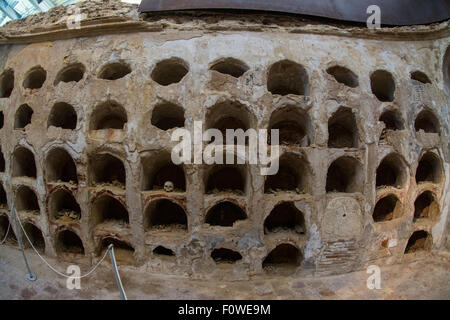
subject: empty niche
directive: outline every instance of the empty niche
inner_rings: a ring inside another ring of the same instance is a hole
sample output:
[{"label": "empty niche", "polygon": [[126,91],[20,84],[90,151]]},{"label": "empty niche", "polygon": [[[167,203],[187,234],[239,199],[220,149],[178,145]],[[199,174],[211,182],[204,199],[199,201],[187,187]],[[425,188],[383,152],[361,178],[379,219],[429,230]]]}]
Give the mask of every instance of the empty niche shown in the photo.
[{"label": "empty niche", "polygon": [[389,130],[394,131],[399,130],[403,130],[404,128],[404,123],[401,115],[399,111],[394,109],[388,109],[383,112],[379,117],[379,121],[384,123],[385,127],[382,132],[381,137],[384,137],[384,134]]},{"label": "empty niche", "polygon": [[75,163],[69,153],[65,149],[61,148],[55,148],[47,153],[45,164],[45,169],[46,177],[47,181],[52,182],[61,182],[78,183],[77,172],[76,168]]},{"label": "empty niche", "polygon": [[20,177],[24,176],[29,177],[36,178],[36,166],[34,156],[32,152],[28,149],[24,147],[19,147],[15,149],[12,158],[12,177]]},{"label": "empty niche", "polygon": [[384,70],[378,70],[373,72],[370,78],[371,86],[372,93],[376,96],[379,101],[386,102],[392,102],[394,99],[395,88],[395,84],[392,74]]},{"label": "empty niche", "polygon": [[5,172],[5,167],[6,167],[5,163],[5,159],[2,151],[0,147],[0,172]]},{"label": "empty niche", "polygon": [[373,218],[375,222],[379,222],[388,221],[401,217],[401,204],[399,200],[396,195],[390,194],[378,200],[375,206],[373,213]]},{"label": "empty niche", "polygon": [[123,264],[134,264],[134,248],[129,244],[124,241],[111,237],[106,237],[102,239],[100,249],[100,254],[103,255],[106,251],[108,247],[112,244],[114,249],[114,254],[117,261]]},{"label": "empty niche", "polygon": [[40,66],[36,66],[29,70],[26,74],[23,83],[23,87],[27,89],[40,89],[43,85],[46,80],[47,74],[47,72]]},{"label": "empty niche", "polygon": [[291,94],[298,95],[309,95],[309,84],[308,75],[306,69],[301,65],[289,60],[284,60],[273,64],[270,68],[268,74],[267,88],[272,94],[285,95]]},{"label": "empty niche", "polygon": [[413,221],[416,221],[418,219],[427,218],[434,219],[439,216],[439,206],[435,199],[434,194],[430,191],[425,191],[419,195],[416,199],[414,203],[415,210],[414,211],[414,217]]},{"label": "empty niche", "polygon": [[182,166],[173,164],[169,153],[162,153],[152,156],[144,157],[142,160],[143,173],[142,190],[163,190],[166,182],[171,182],[174,188],[170,188],[166,191],[173,191],[177,192],[186,190],[185,174]]},{"label": "empty niche", "polygon": [[12,69],[8,69],[3,71],[3,72],[0,76],[0,98],[9,98],[14,88],[14,72]]},{"label": "empty niche", "polygon": [[171,257],[175,256],[175,253],[170,249],[160,245],[155,248],[154,248],[152,252],[156,255],[167,256]]},{"label": "empty niche", "polygon": [[224,201],[217,204],[212,207],[208,212],[205,219],[206,223],[212,226],[220,226],[231,227],[235,222],[239,220],[243,220],[247,219],[247,216],[243,209],[237,205],[233,203],[228,201]]},{"label": "empty niche", "polygon": [[[27,235],[35,249],[39,251],[41,253],[45,252],[45,242],[44,238],[40,229],[33,224],[31,223],[25,223],[24,226],[23,226]],[[29,241],[25,238],[23,241],[25,247],[28,248],[30,247]]]},{"label": "empty niche", "polygon": [[[12,243],[16,244],[17,243],[17,239],[15,235],[14,231],[9,221],[8,216],[4,215],[0,215],[0,241],[6,240],[4,241],[7,243]],[[7,238],[5,240],[6,232],[8,232]]]},{"label": "empty niche", "polygon": [[79,82],[83,77],[85,72],[85,68],[83,64],[79,63],[74,63],[65,67],[61,70],[58,73],[55,79],[54,83],[55,87],[60,82],[66,82],[64,83],[73,82]]},{"label": "empty niche", "polygon": [[395,153],[392,153],[383,158],[376,171],[376,187],[392,186],[398,188],[402,187],[405,183],[407,178],[406,174],[406,170],[404,162],[401,156]]},{"label": "empty niche", "polygon": [[242,259],[242,255],[238,252],[230,249],[224,248],[215,248],[211,253],[211,257],[217,264],[222,263],[227,263],[231,264],[236,262]]},{"label": "empty niche", "polygon": [[47,127],[53,126],[58,127],[65,129],[70,129],[72,130],[76,128],[77,122],[77,114],[74,108],[70,104],[62,102],[57,102],[59,103],[55,103],[51,110],[48,118]]},{"label": "empty niche", "polygon": [[7,196],[3,186],[4,185],[0,184],[0,209],[4,209],[8,208],[7,200]]},{"label": "empty niche", "polygon": [[102,67],[98,73],[98,78],[106,80],[116,80],[124,77],[130,73],[132,71],[130,66],[126,63],[122,61],[118,61],[120,62],[112,62],[107,64]]},{"label": "empty niche", "polygon": [[273,129],[278,130],[279,136],[279,145],[297,145],[303,147],[309,146],[310,142],[311,128],[309,116],[302,110],[295,106],[291,105],[274,111],[271,116],[269,123],[268,140],[268,144],[272,144],[270,137],[270,130]]},{"label": "empty niche", "polygon": [[360,162],[352,157],[344,156],[337,159],[332,162],[328,169],[326,183],[326,192],[345,192],[347,193],[362,192],[363,184],[363,174]]},{"label": "empty niche", "polygon": [[24,211],[29,212],[36,215],[39,215],[40,211],[38,199],[34,191],[30,188],[26,186],[21,186],[17,189],[15,197],[15,208],[19,211]]},{"label": "empty niche", "polygon": [[82,241],[78,235],[74,232],[69,230],[63,230],[58,232],[56,239],[56,249],[57,253],[64,253],[84,255],[84,247]]},{"label": "empty niche", "polygon": [[426,133],[434,133],[439,134],[440,132],[440,127],[438,118],[435,115],[431,110],[425,109],[420,112],[416,117],[414,127],[415,127],[415,131],[418,132],[422,130]]},{"label": "empty niche", "polygon": [[171,58],[169,59],[163,60],[157,63],[152,72],[151,77],[154,81],[163,86],[166,86],[171,84],[180,82],[185,76],[189,70],[188,64],[183,60],[179,58]]},{"label": "empty niche", "polygon": [[448,95],[449,93],[450,95],[450,45],[449,48],[448,46],[444,55],[443,64],[442,66],[443,72],[444,87],[446,90]]},{"label": "empty niche", "polygon": [[424,73],[420,71],[412,71],[410,75],[411,79],[414,80],[418,81],[424,84],[430,84],[431,82],[428,76]]},{"label": "empty niche", "polygon": [[210,70],[216,71],[223,74],[229,75],[233,77],[238,78],[242,76],[245,72],[249,70],[249,67],[243,62],[237,59],[233,58],[223,58],[225,59],[220,59],[212,64]]},{"label": "empty niche", "polygon": [[147,229],[160,230],[172,231],[183,230],[187,230],[187,218],[186,214],[184,210],[181,206],[174,202],[168,199],[157,199],[159,200],[152,201],[147,207],[145,214],[147,222]]},{"label": "empty niche", "polygon": [[308,193],[311,191],[310,180],[310,170],[307,161],[299,156],[291,153],[284,153],[279,160],[279,168],[276,174],[267,176],[264,187],[264,192],[267,193],[293,191],[299,193]]},{"label": "empty niche", "polygon": [[127,114],[125,110],[121,105],[114,101],[110,100],[97,105],[91,115],[90,126],[90,130],[116,129],[124,129],[124,127],[127,122]]},{"label": "empty niche", "polygon": [[333,148],[358,148],[358,136],[357,125],[356,120],[354,114],[350,108],[345,107],[341,107],[328,119],[328,147]]},{"label": "empty niche", "polygon": [[15,115],[14,124],[14,129],[24,129],[27,125],[31,123],[33,112],[32,108],[27,104],[22,104],[17,110]]},{"label": "empty niche", "polygon": [[432,239],[431,235],[427,232],[423,230],[419,230],[414,232],[409,239],[407,245],[405,249],[405,254],[414,253],[414,252],[423,251],[430,251],[432,247]]},{"label": "empty niche", "polygon": [[302,212],[296,208],[292,202],[284,202],[275,206],[272,210],[269,215],[264,222],[264,234],[275,233],[283,231],[293,231],[299,234],[305,234],[306,229],[305,224],[304,216]]},{"label": "empty niche", "polygon": [[94,225],[103,224],[112,224],[119,225],[122,227],[127,227],[129,222],[129,218],[127,210],[121,202],[115,198],[107,194],[103,194],[96,199],[92,204],[92,208],[91,211]]},{"label": "empty niche", "polygon": [[91,156],[90,161],[90,168],[89,172],[91,176],[91,183],[95,185],[103,185],[101,184],[111,185],[122,188],[125,188],[126,178],[125,168],[123,162],[118,158],[110,154],[106,153],[96,154]]},{"label": "empty niche", "polygon": [[48,207],[49,205],[50,218],[52,219],[71,222],[72,221],[76,221],[81,219],[81,210],[79,205],[70,191],[65,189],[58,189],[50,194]]},{"label": "empty niche", "polygon": [[263,261],[262,266],[265,270],[269,272],[274,271],[282,271],[280,270],[292,271],[296,269],[301,263],[302,255],[299,249],[292,245],[287,243],[284,243],[279,245],[270,252]]},{"label": "empty niche", "polygon": [[421,158],[419,162],[418,166],[416,170],[416,183],[424,182],[428,182],[439,183],[442,178],[442,167],[441,162],[439,156],[431,152],[426,152]]},{"label": "empty niche", "polygon": [[354,72],[347,68],[340,66],[334,66],[327,69],[327,73],[334,77],[336,81],[345,85],[352,88],[356,88],[358,85],[358,77]]},{"label": "empty niche", "polygon": [[168,130],[174,128],[179,128],[184,127],[185,118],[184,114],[185,112],[183,108],[172,103],[168,102],[164,102],[155,106],[152,112],[151,124],[162,130]]},{"label": "empty niche", "polygon": [[217,165],[210,169],[207,175],[206,184],[206,193],[208,194],[220,192],[231,192],[239,194],[245,194],[245,166],[241,165]]}]

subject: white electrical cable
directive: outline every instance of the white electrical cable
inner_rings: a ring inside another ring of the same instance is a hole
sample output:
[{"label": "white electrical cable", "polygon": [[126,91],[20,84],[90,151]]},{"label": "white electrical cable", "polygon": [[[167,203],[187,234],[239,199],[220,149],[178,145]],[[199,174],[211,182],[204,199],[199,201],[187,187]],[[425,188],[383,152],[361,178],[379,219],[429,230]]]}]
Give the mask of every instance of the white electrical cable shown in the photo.
[{"label": "white electrical cable", "polygon": [[0,242],[0,246],[1,245],[6,242],[6,241],[10,228],[11,225],[8,220],[8,227],[3,240]]}]

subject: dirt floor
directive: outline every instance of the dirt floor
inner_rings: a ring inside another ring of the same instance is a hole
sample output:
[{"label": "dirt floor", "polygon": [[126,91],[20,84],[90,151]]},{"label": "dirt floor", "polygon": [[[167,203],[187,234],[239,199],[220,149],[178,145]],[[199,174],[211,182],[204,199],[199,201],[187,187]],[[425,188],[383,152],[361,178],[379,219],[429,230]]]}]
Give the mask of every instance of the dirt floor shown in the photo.
[{"label": "dirt floor", "polygon": [[[247,281],[219,282],[203,281],[149,274],[135,271],[132,267],[119,267],[123,285],[129,299],[298,299],[450,299],[450,253],[440,253],[431,255],[427,261],[417,261],[406,264],[381,267],[381,289],[369,290],[366,285],[367,279],[370,275],[363,271],[336,276],[316,278],[298,278],[280,277]],[[105,262],[90,276],[81,280],[81,290],[67,290],[65,279],[57,275],[41,262],[34,252],[27,249],[26,253],[33,270],[37,275],[37,279],[34,283],[25,279],[26,269],[20,251],[16,248],[9,246],[0,246],[0,299],[120,299],[110,264]],[[49,258],[50,263],[64,271],[70,263],[59,263]],[[82,273],[89,269],[87,266],[81,266]]]}]

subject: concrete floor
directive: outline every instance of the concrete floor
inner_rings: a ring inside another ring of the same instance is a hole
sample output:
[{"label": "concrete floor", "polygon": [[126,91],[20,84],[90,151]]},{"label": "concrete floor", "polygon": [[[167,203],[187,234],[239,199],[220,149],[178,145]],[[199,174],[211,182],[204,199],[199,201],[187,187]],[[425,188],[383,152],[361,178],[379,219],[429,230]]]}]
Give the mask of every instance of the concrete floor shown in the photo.
[{"label": "concrete floor", "polygon": [[[281,277],[253,280],[246,282],[218,282],[190,280],[184,278],[155,275],[139,272],[130,267],[119,267],[124,287],[129,299],[325,299],[450,299],[450,253],[433,253],[426,261],[418,261],[400,265],[381,267],[381,289],[368,290],[366,284],[367,279],[370,275],[364,271],[335,276],[316,278],[297,278]],[[25,279],[25,267],[20,250],[10,246],[0,246],[0,299],[120,299],[110,264],[105,262],[90,276],[81,280],[81,290],[67,290],[65,279],[57,275],[41,262],[34,252],[27,250],[27,256],[34,272],[37,274],[37,280],[31,283]],[[64,271],[70,263],[58,263],[53,259],[49,259],[50,263]],[[81,266],[82,273],[91,268],[87,266]]]}]

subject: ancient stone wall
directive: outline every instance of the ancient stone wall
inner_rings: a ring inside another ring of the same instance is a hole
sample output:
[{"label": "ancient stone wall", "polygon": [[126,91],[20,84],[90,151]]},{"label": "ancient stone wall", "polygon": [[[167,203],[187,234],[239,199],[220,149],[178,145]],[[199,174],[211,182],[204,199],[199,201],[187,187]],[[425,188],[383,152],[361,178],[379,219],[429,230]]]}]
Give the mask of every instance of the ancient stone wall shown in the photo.
[{"label": "ancient stone wall", "polygon": [[[70,261],[84,259],[95,263],[110,242],[118,249],[119,264],[130,264],[154,273],[203,278],[245,279],[251,276],[278,274],[315,275],[349,272],[373,264],[389,264],[426,257],[432,251],[449,247],[447,222],[450,202],[449,181],[449,131],[450,57],[448,23],[426,27],[396,28],[378,31],[306,24],[291,17],[288,25],[269,18],[265,23],[254,15],[238,16],[234,22],[184,15],[146,17],[122,13],[137,9],[126,5],[102,18],[86,18],[80,30],[57,31],[63,26],[10,24],[2,31],[2,44],[3,70],[0,77],[0,140],[1,144],[0,237],[5,233],[13,206],[37,246],[47,255]],[[217,165],[197,164],[173,165],[169,155],[176,144],[170,136],[179,126],[194,132],[194,121],[202,121],[204,128],[280,129],[280,169],[275,176],[261,176],[259,165]],[[173,183],[174,190],[163,188],[167,180]],[[33,21],[43,21],[54,13],[50,12]],[[121,24],[134,25],[122,33]],[[106,27],[111,20],[118,25]]]}]

